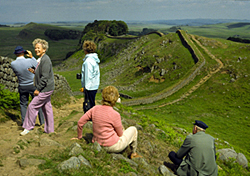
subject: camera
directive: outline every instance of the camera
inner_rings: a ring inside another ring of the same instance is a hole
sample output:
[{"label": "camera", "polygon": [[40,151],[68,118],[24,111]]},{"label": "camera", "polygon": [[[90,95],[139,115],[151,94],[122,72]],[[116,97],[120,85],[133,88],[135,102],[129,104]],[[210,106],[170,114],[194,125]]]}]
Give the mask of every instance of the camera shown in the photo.
[{"label": "camera", "polygon": [[76,76],[77,79],[81,79],[82,76],[81,73],[77,73]]},{"label": "camera", "polygon": [[29,69],[33,69],[33,70],[37,69],[33,66],[28,68]]}]

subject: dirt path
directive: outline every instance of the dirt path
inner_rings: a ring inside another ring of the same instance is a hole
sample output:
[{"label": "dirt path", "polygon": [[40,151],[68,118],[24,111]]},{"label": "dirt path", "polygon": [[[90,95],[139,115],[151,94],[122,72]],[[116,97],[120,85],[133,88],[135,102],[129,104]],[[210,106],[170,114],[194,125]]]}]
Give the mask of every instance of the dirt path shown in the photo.
[{"label": "dirt path", "polygon": [[210,72],[207,76],[203,77],[200,81],[187,92],[178,99],[177,99],[173,101],[159,106],[159,107],[163,107],[177,102],[182,100],[183,99],[187,97],[196,90],[209,79],[212,75],[216,73],[222,68],[223,68],[223,63],[212,54],[202,45],[201,44],[198,40],[195,39],[194,35],[190,35],[192,39],[193,40],[208,54],[210,58],[216,60],[219,66],[215,69],[211,71]]},{"label": "dirt path", "polygon": [[[67,136],[63,136],[63,131],[57,132],[54,134],[38,133],[40,129],[41,132],[43,127],[38,126],[38,118],[37,123],[35,127],[28,135],[24,136],[20,136],[19,134],[23,129],[22,127],[17,125],[17,123],[11,120],[4,123],[0,123],[0,149],[1,147],[0,154],[0,176],[17,176],[37,175],[41,171],[37,169],[37,166],[33,166],[25,168],[21,168],[19,165],[19,158],[25,158],[30,155],[40,155],[45,154],[54,148],[50,146],[44,147],[39,147],[39,139],[47,137],[53,139],[60,141],[60,138],[64,138],[64,142]],[[82,106],[83,98],[76,100],[72,96],[71,103],[57,109],[53,107],[54,118],[55,128],[56,129],[62,118],[68,116],[73,110],[81,112],[82,110]],[[71,121],[78,121],[81,114],[72,117]],[[17,145],[21,143],[23,145]],[[70,136],[67,137],[70,139]]]}]

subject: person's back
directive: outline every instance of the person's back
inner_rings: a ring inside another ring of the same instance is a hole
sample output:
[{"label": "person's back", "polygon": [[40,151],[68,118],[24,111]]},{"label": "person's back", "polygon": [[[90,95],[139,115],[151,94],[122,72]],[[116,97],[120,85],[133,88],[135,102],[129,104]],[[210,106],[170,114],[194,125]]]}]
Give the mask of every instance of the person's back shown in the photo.
[{"label": "person's back", "polygon": [[218,168],[216,162],[216,152],[214,138],[211,136],[205,133],[205,131],[208,127],[204,122],[197,120],[196,120],[194,124],[193,131],[193,135],[188,135],[180,148],[177,152],[171,151],[168,156],[173,163],[178,166],[177,173],[180,176],[203,176],[207,175],[212,176],[216,176],[218,171]]},{"label": "person's back", "polygon": [[28,85],[33,85],[33,82],[34,74],[28,71],[28,68],[34,67],[38,64],[37,63],[35,59],[36,58],[26,59],[25,57],[21,56],[22,57],[17,57],[17,59],[15,61],[11,62],[11,66],[15,73],[18,78],[19,85],[23,86]]},{"label": "person's back", "polygon": [[[31,95],[32,99],[34,98],[34,92],[36,88],[33,84],[34,74],[29,71],[28,69],[30,68],[35,69],[37,65],[37,61],[36,60],[32,55],[30,51],[28,51],[24,50],[21,46],[17,46],[15,49],[14,53],[17,57],[15,61],[11,62],[11,66],[14,72],[18,78],[18,84],[19,82],[18,90],[20,98],[20,107],[21,111],[22,123],[24,122],[25,117],[28,103],[29,99],[29,95]],[[39,110],[39,117],[40,125],[44,124],[44,119],[43,114],[41,110]],[[26,59],[23,54],[27,54],[30,58]]]},{"label": "person's back", "polygon": [[[214,139],[213,137],[209,135],[204,132],[200,131],[193,135],[191,135],[186,138],[186,142],[190,144],[189,145],[190,151],[188,152],[184,161],[193,168],[190,172],[199,172],[199,175],[212,175],[216,170],[217,166],[215,160],[215,156]],[[181,169],[178,169],[177,172],[180,175],[185,175]],[[182,156],[182,150],[177,151],[177,156]]]}]

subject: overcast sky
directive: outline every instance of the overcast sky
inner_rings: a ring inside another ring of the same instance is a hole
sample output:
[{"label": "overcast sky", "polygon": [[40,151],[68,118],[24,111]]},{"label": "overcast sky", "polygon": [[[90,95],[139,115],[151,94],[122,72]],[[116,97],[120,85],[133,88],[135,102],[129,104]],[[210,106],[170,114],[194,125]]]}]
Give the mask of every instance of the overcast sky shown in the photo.
[{"label": "overcast sky", "polygon": [[195,19],[199,18],[214,19],[245,19],[250,20],[250,0],[0,0],[0,23],[27,22],[46,22],[69,21],[83,21],[106,20],[121,20],[126,21],[135,20],[139,20],[143,21],[148,20],[161,20],[184,19]]}]

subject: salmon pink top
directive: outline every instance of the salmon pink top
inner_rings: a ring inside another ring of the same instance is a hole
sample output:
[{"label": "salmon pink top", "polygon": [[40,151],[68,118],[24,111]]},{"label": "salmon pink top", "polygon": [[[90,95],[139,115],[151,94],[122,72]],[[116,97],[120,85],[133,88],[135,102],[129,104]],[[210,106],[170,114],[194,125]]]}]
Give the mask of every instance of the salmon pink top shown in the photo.
[{"label": "salmon pink top", "polygon": [[97,142],[102,146],[111,146],[117,143],[119,139],[120,135],[121,137],[123,133],[122,127],[121,118],[119,113],[113,109],[113,107],[105,105],[96,105],[85,113],[80,119],[78,122],[78,138],[81,139],[82,137],[82,131],[83,125],[87,123],[88,121],[92,121],[93,125],[93,137],[92,142],[98,141]]}]

